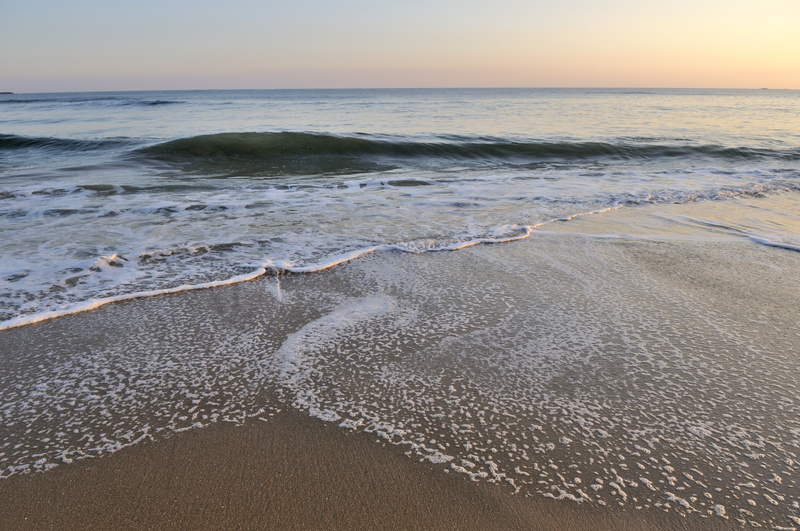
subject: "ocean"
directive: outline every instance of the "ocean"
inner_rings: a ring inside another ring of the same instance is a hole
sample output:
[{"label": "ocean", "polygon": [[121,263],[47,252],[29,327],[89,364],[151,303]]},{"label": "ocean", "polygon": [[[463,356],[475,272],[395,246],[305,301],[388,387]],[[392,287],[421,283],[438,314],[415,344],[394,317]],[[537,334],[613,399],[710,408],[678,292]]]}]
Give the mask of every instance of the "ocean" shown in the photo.
[{"label": "ocean", "polygon": [[[544,222],[594,211],[647,203],[682,203],[781,190],[797,191],[800,168],[800,102],[797,91],[771,91],[556,89],[469,89],[460,90],[312,90],[79,93],[0,96],[0,283],[0,327],[7,327],[133,295],[250,279],[266,270],[315,271],[366,252],[385,250],[424,252],[524,237]],[[742,228],[757,239],[798,248],[797,235],[759,224]]]},{"label": "ocean", "polygon": [[223,421],[238,423],[289,409],[408,448],[407,454],[474,481],[496,483],[510,492],[611,508],[676,513],[689,518],[791,528],[800,525],[800,392],[800,316],[800,91],[766,90],[632,89],[183,90],[177,91],[0,95],[0,335],[0,477],[6,479]]}]

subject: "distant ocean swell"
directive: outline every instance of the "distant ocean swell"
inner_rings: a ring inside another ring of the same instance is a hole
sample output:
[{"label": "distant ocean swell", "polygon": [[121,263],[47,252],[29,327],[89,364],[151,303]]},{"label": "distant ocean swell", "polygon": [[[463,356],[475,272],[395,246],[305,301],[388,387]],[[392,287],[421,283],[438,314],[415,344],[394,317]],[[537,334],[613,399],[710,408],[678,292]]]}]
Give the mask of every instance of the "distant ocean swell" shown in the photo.
[{"label": "distant ocean swell", "polygon": [[50,99],[26,97],[11,97],[9,98],[0,98],[0,105],[50,105],[55,106],[67,104],[88,104],[95,105],[99,104],[124,105],[152,106],[176,104],[180,104],[185,102],[178,100],[147,100],[112,97],[70,97],[57,99]]},{"label": "distant ocean swell", "polygon": [[[427,142],[402,138],[383,139],[379,137],[290,132],[243,132],[239,133],[221,133],[182,138],[130,150],[127,156],[144,162],[148,160],[177,165],[195,171],[217,171],[223,163],[229,170],[252,169],[259,164],[264,171],[279,173],[305,173],[319,171],[327,166],[334,169],[372,170],[383,164],[433,160],[520,165],[542,162],[638,161],[688,159],[735,161],[759,160],[800,161],[800,149],[773,149],[621,140],[616,142],[520,141],[498,138],[441,136]],[[66,152],[99,150],[133,144],[133,139],[78,140],[49,137],[28,137],[13,135],[0,135],[0,151],[34,149],[62,150]]]},{"label": "distant ocean swell", "polygon": [[29,137],[13,135],[0,134],[0,153],[8,151],[41,150],[55,151],[65,153],[76,152],[99,151],[104,149],[115,148],[126,145],[130,145],[130,140],[126,139],[105,139],[89,140],[71,139],[52,137]]}]

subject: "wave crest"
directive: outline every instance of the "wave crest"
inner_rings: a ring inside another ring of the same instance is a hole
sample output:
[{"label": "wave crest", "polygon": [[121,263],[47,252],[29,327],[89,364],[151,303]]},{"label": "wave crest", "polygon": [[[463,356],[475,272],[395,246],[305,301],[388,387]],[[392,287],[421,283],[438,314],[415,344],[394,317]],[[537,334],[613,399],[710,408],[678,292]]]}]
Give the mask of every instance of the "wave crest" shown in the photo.
[{"label": "wave crest", "polygon": [[427,143],[403,138],[390,139],[311,133],[287,132],[231,132],[196,136],[168,141],[138,150],[137,154],[143,158],[180,166],[193,172],[243,174],[260,173],[265,175],[319,173],[361,172],[391,169],[411,164],[422,165],[457,162],[461,163],[521,166],[549,163],[636,161],[697,158],[731,160],[758,160],[763,159],[800,160],[800,149],[777,150],[709,145],[644,143],[626,141],[614,142],[543,142],[485,138],[445,137]]},{"label": "wave crest", "polygon": [[0,134],[0,152],[5,151],[27,150],[34,149],[42,149],[66,152],[73,152],[101,150],[119,146],[128,143],[128,139],[98,139],[88,140],[72,139],[53,137],[29,137],[16,135]]}]

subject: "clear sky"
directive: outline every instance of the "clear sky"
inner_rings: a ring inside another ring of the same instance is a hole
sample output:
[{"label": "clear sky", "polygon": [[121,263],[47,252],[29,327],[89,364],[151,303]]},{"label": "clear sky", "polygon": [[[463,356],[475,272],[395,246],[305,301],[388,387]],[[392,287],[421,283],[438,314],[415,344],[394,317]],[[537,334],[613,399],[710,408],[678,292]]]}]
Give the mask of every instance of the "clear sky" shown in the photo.
[{"label": "clear sky", "polygon": [[551,86],[633,87],[800,88],[800,0],[301,0],[0,0],[0,90],[23,92],[56,91],[237,88],[295,88]]}]

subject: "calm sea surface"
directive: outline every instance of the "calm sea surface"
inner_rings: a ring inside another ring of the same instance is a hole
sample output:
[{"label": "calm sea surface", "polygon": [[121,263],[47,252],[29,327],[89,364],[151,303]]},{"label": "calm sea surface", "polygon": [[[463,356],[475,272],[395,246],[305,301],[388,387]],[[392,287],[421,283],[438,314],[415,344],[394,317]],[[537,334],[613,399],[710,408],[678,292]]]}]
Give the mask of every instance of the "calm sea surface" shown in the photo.
[{"label": "calm sea surface", "polygon": [[[52,312],[70,312],[97,301],[143,293],[242,280],[274,268],[301,271],[314,270],[372,250],[430,251],[522,237],[549,220],[621,206],[720,200],[741,194],[796,193],[800,187],[800,91],[565,89],[444,89],[440,90],[302,90],[131,92],[0,95],[0,320],[7,326],[29,322]],[[762,241],[794,248],[800,245],[799,235],[756,222],[744,232]]]}]

